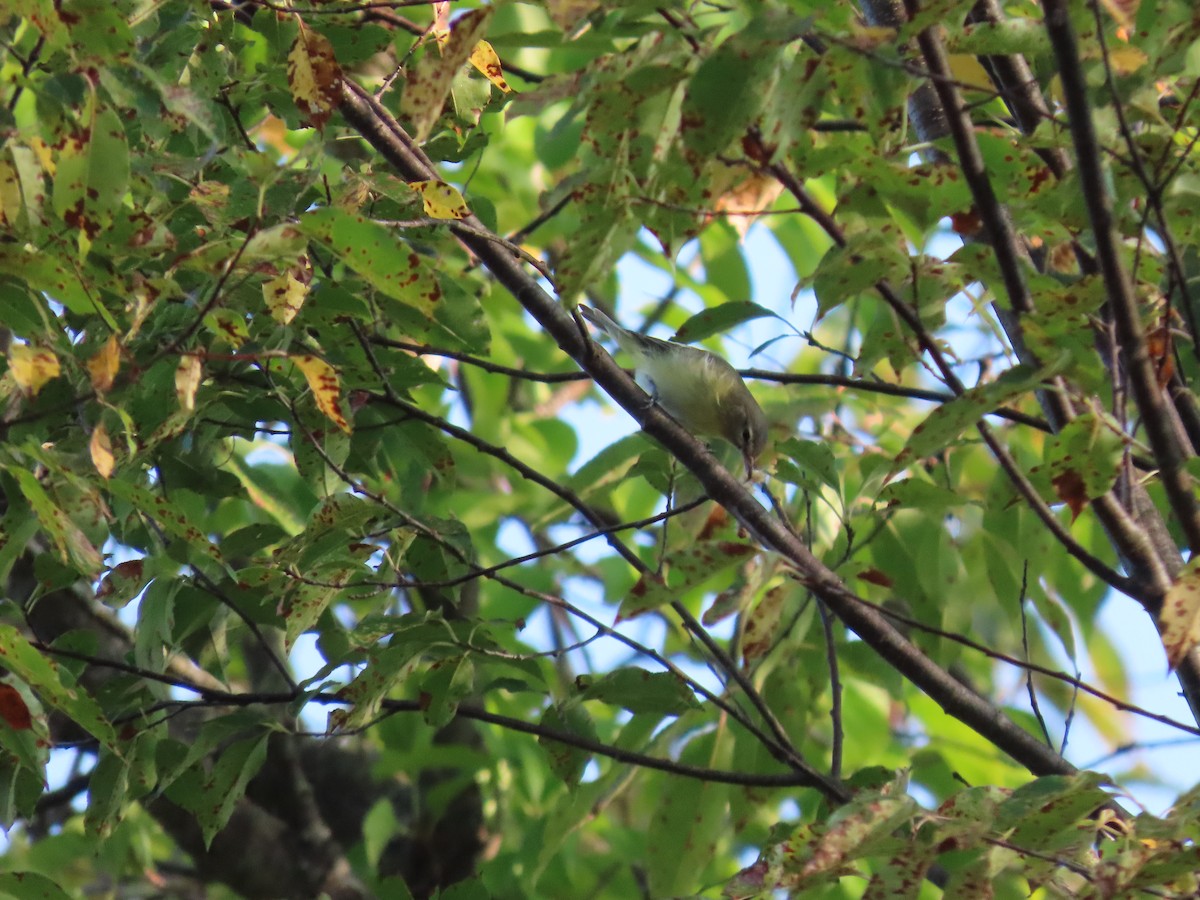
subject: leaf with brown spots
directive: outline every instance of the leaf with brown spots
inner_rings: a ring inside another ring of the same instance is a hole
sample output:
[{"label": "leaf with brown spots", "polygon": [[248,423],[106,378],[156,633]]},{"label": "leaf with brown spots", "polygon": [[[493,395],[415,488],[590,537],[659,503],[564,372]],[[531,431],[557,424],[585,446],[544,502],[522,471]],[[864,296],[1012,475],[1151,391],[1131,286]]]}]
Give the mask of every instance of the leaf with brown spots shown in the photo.
[{"label": "leaf with brown spots", "polygon": [[428,137],[441,114],[455,77],[460,69],[468,60],[474,48],[485,32],[493,9],[489,6],[473,10],[461,16],[452,23],[449,36],[444,43],[427,47],[423,55],[406,68],[405,85],[401,99],[401,112],[410,119],[412,136],[422,144]]},{"label": "leaf with brown spots", "polygon": [[30,397],[34,397],[46,383],[60,375],[60,366],[58,358],[51,350],[24,344],[14,344],[9,349],[9,366],[13,377],[21,391]]},{"label": "leaf with brown spots", "polygon": [[288,55],[287,77],[293,98],[305,122],[321,131],[341,97],[342,73],[329,40],[321,34],[309,28],[301,21],[299,32]]},{"label": "leaf with brown spots", "polygon": [[325,245],[373,287],[390,297],[415,310],[426,318],[431,318],[443,294],[435,274],[425,261],[408,245],[398,239],[387,229],[361,216],[337,208],[324,208],[307,213],[300,219],[299,228],[307,235]]},{"label": "leaf with brown spots", "polygon": [[58,158],[53,197],[54,209],[68,227],[77,230],[81,258],[86,257],[95,238],[112,223],[114,213],[127,189],[130,171],[129,153],[124,129],[115,111],[104,105],[93,95],[78,124],[67,140]]},{"label": "leaf with brown spots", "polygon": [[453,220],[463,220],[471,214],[460,191],[454,186],[440,180],[408,181],[409,186],[420,195],[426,214],[436,219]]},{"label": "leaf with brown spots", "polygon": [[288,357],[301,371],[314,395],[314,399],[319,410],[345,433],[351,433],[351,426],[340,407],[340,380],[335,369],[323,360],[313,355],[303,354]]},{"label": "leaf with brown spots", "polygon": [[1159,618],[1159,626],[1169,668],[1173,671],[1200,640],[1200,559],[1192,559],[1165,594]]},{"label": "leaf with brown spots", "polygon": [[702,584],[726,569],[744,562],[758,551],[754,544],[732,541],[714,541],[698,543],[672,556],[670,569],[666,579],[656,573],[645,573],[621,602],[616,621],[621,622],[679,598],[684,593]]},{"label": "leaf with brown spots", "polygon": [[313,275],[312,267],[307,255],[302,255],[295,264],[276,276],[264,282],[262,289],[265,304],[272,318],[281,324],[287,325],[291,322],[302,307],[308,295]]},{"label": "leaf with brown spots", "polygon": [[488,41],[480,40],[470,52],[469,62],[491,82],[503,92],[508,93],[513,91],[504,78],[501,62],[495,50]]}]

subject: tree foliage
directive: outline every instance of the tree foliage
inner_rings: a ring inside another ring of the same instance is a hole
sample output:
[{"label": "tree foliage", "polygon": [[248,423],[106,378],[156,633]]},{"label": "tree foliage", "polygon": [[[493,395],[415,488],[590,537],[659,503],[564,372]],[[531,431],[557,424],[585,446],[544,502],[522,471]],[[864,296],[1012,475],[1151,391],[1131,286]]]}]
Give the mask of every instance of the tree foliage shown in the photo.
[{"label": "tree foliage", "polygon": [[[7,363],[0,384],[0,664],[0,822],[9,829],[0,892],[19,897],[146,894],[266,897],[769,896],[1192,896],[1200,869],[1196,792],[1153,815],[1120,798],[1136,780],[1179,781],[1119,753],[1091,772],[1081,764],[1136,741],[1144,715],[1194,737],[1200,704],[1197,579],[1200,413],[1194,395],[1199,26],[1191,3],[740,0],[667,6],[642,0],[316,4],[21,0],[0,11],[0,337]],[[773,431],[756,480],[745,482],[730,447],[702,444],[652,404],[572,314],[580,301],[746,362]],[[1152,616],[1163,639],[1135,652],[1176,673],[1192,722],[1137,708],[1116,636],[1096,621],[1105,600]],[[611,397],[642,429],[621,437],[591,401]]]}]

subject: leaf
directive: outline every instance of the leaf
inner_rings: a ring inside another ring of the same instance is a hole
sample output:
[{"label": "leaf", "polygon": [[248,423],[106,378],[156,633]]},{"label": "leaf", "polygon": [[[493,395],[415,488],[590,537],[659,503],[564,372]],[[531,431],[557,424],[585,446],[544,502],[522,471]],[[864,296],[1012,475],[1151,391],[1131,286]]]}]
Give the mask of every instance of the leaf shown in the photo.
[{"label": "leaf", "polygon": [[678,330],[671,340],[681,343],[694,343],[724,332],[745,322],[766,317],[777,317],[775,313],[757,304],[747,301],[723,303],[719,306],[707,308],[688,319]]},{"label": "leaf", "polygon": [[307,255],[302,255],[296,263],[280,274],[264,282],[262,289],[265,304],[273,319],[283,325],[289,324],[301,309],[308,295],[313,275],[312,267]]},{"label": "leaf", "polygon": [[306,234],[324,244],[372,286],[386,295],[417,311],[427,318],[432,318],[443,295],[434,273],[414,250],[397,239],[385,228],[360,216],[335,208],[324,208],[305,213],[300,220],[299,227]]},{"label": "leaf", "polygon": [[30,871],[9,871],[0,873],[0,893],[22,900],[72,900],[72,896],[46,875]]},{"label": "leaf", "polygon": [[1044,370],[1034,370],[1022,364],[1004,372],[993,382],[968,390],[952,400],[933,409],[924,421],[914,428],[904,448],[895,461],[892,471],[897,471],[909,462],[937,454],[958,439],[962,432],[976,423],[988,413],[1014,398],[1037,388],[1050,374]]},{"label": "leaf", "polygon": [[503,76],[502,66],[499,58],[491,44],[485,40],[480,40],[471,51],[468,61],[491,82],[503,92],[508,93],[512,91]]},{"label": "leaf", "polygon": [[1200,641],[1200,558],[1190,560],[1166,592],[1159,617],[1159,625],[1169,669],[1174,670]]},{"label": "leaf", "polygon": [[224,749],[212,767],[211,773],[203,773],[196,765],[190,768],[166,791],[169,798],[194,814],[201,830],[205,846],[210,847],[215,837],[227,823],[244,796],[246,786],[261,767],[266,758],[269,734],[261,734],[236,741]]},{"label": "leaf", "polygon": [[124,608],[146,585],[144,558],[124,561],[113,567],[102,579],[96,591],[96,597],[112,609]]},{"label": "leaf", "polygon": [[469,655],[462,655],[436,661],[422,679],[419,699],[426,723],[432,727],[439,728],[447,724],[453,717],[460,701],[467,697],[474,688],[474,666]]},{"label": "leaf", "polygon": [[701,584],[728,568],[742,563],[759,551],[754,544],[732,541],[701,542],[673,555],[667,580],[654,571],[644,574],[621,602],[616,621],[624,621],[677,599],[684,592]]},{"label": "leaf", "polygon": [[69,227],[78,230],[80,258],[85,258],[98,235],[112,224],[113,216],[127,189],[130,170],[129,153],[124,129],[115,111],[101,104],[94,91],[79,124],[67,137],[57,163],[53,198],[55,211]]},{"label": "leaf", "polygon": [[[655,897],[676,897],[688,894],[688,886],[696,882],[697,873],[704,871],[713,858],[721,832],[728,824],[727,812],[730,786],[701,780],[681,791],[671,779],[658,775],[659,791],[646,837],[648,856],[648,895]],[[730,761],[732,742],[724,728],[694,736],[680,752],[680,762],[714,768],[726,768]]]},{"label": "leaf", "polygon": [[27,705],[17,689],[6,683],[0,683],[0,716],[9,728],[15,731],[30,730],[33,726],[32,716]]},{"label": "leaf", "polygon": [[57,356],[49,349],[36,347],[26,344],[12,344],[9,349],[9,361],[10,369],[17,384],[27,396],[34,397],[46,383],[60,375],[60,365]]},{"label": "leaf", "polygon": [[[538,742],[547,755],[551,770],[570,788],[577,786],[591,757],[589,752],[546,736],[539,736]],[[596,740],[595,725],[581,706],[566,704],[552,704],[546,708],[539,723],[542,727]]]},{"label": "leaf", "polygon": [[0,660],[7,669],[18,676],[35,692],[42,703],[60,711],[99,741],[102,746],[119,755],[114,730],[93,698],[77,685],[64,683],[60,676],[60,669],[38,651],[12,626],[0,624]]},{"label": "leaf", "polygon": [[622,667],[595,678],[588,676],[577,676],[576,687],[581,691],[580,700],[598,700],[604,703],[621,707],[633,713],[654,713],[677,716],[700,706],[691,689],[679,676],[672,672],[653,673],[638,667]]},{"label": "leaf", "polygon": [[471,213],[458,189],[445,182],[433,180],[407,182],[409,186],[420,195],[426,214],[436,219],[459,220],[467,218]]},{"label": "leaf", "polygon": [[100,349],[86,361],[92,387],[100,394],[106,393],[112,386],[120,367],[120,346],[115,335],[110,335]]},{"label": "leaf", "polygon": [[115,460],[110,439],[104,424],[100,423],[93,430],[89,442],[89,455],[98,473],[106,480],[112,475],[115,467]]},{"label": "leaf", "polygon": [[315,356],[305,354],[289,356],[290,360],[300,369],[313,393],[318,409],[344,432],[348,434],[352,432],[351,425],[340,408],[340,380],[336,371],[326,362]]},{"label": "leaf", "polygon": [[88,785],[88,805],[84,821],[87,830],[102,838],[110,836],[114,826],[120,821],[122,812],[127,801],[129,768],[128,761],[110,753],[103,753],[90,774]]},{"label": "leaf", "polygon": [[781,618],[784,601],[788,595],[787,589],[781,585],[767,591],[746,620],[742,644],[744,665],[748,667],[759,660],[776,644],[780,637],[777,629]]},{"label": "leaf", "polygon": [[103,566],[101,556],[78,525],[55,503],[33,472],[18,468],[9,469],[19,482],[22,493],[31,506],[38,521],[54,543],[63,562],[71,566],[80,574],[90,578],[95,576]]},{"label": "leaf", "polygon": [[[798,25],[799,19],[766,9],[747,25],[733,34],[703,60],[688,85],[682,111],[687,145],[698,154],[722,153],[757,118],[778,77],[783,47],[789,39],[787,35]],[[770,40],[765,40],[767,30],[775,32]]]},{"label": "leaf", "polygon": [[195,398],[202,376],[202,364],[199,356],[192,354],[185,354],[181,358],[176,370],[174,379],[176,396],[182,410],[189,413],[195,411]]},{"label": "leaf", "polygon": [[313,127],[322,130],[341,97],[342,73],[330,41],[320,33],[308,28],[301,19],[299,32],[288,55],[287,77],[293,98],[304,120]]},{"label": "leaf", "polygon": [[466,63],[479,40],[485,32],[492,13],[492,7],[487,6],[467,12],[452,23],[448,39],[436,49],[429,46],[416,62],[406,67],[404,88],[400,105],[401,112],[411,120],[411,135],[419,143],[425,143],[441,113],[455,76],[460,68]]}]

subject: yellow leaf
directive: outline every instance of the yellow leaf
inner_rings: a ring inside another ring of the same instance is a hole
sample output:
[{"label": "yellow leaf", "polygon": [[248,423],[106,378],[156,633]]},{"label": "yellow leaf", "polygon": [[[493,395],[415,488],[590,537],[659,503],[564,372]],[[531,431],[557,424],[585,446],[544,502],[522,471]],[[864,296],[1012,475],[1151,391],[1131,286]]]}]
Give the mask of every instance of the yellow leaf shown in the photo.
[{"label": "yellow leaf", "polygon": [[1148,61],[1147,55],[1137,47],[1129,46],[1114,46],[1109,53],[1109,61],[1115,73],[1122,76],[1130,74],[1143,67]]},{"label": "yellow leaf", "polygon": [[9,364],[15,380],[20,388],[31,397],[35,396],[46,383],[60,374],[60,364],[55,354],[48,349],[35,347],[25,344],[11,346],[9,354]]},{"label": "yellow leaf", "polygon": [[500,59],[491,44],[485,40],[480,40],[475,46],[469,57],[470,63],[498,88],[506,93],[512,90],[504,78]]},{"label": "yellow leaf", "polygon": [[286,325],[292,321],[303,305],[307,296],[312,277],[312,269],[307,255],[302,255],[296,265],[289,267],[286,271],[264,283],[262,289],[265,303],[271,316],[280,323]]},{"label": "yellow leaf", "polygon": [[1174,669],[1200,640],[1200,559],[1193,558],[1165,594],[1159,618],[1160,630],[1170,669]]},{"label": "yellow leaf", "polygon": [[56,175],[57,167],[50,148],[40,137],[31,137],[28,142],[29,146],[33,151],[44,171],[52,178]]},{"label": "yellow leaf", "polygon": [[103,346],[91,357],[86,361],[92,386],[97,393],[102,394],[110,389],[119,370],[120,360],[120,348],[115,336],[110,336]]},{"label": "yellow leaf", "polygon": [[448,183],[436,180],[408,182],[409,186],[420,194],[426,214],[437,219],[462,220],[471,214],[459,190]]},{"label": "yellow leaf", "polygon": [[115,469],[115,458],[113,453],[110,439],[103,424],[98,424],[93,431],[89,444],[89,452],[94,465],[100,475],[107,480]]},{"label": "yellow leaf", "polygon": [[0,159],[0,224],[11,228],[16,225],[22,209],[22,201],[18,177],[15,167],[6,159]]},{"label": "yellow leaf", "polygon": [[320,131],[341,98],[342,74],[331,45],[326,37],[302,25],[288,56],[288,83],[297,106],[308,123]]},{"label": "yellow leaf", "polygon": [[989,91],[993,89],[993,85],[986,71],[975,55],[969,54],[950,54],[948,61],[950,70],[955,80],[965,87]]},{"label": "yellow leaf", "polygon": [[199,356],[188,354],[182,357],[175,373],[175,387],[180,406],[184,411],[191,412],[195,407],[195,396],[202,376],[202,365]]},{"label": "yellow leaf", "polygon": [[351,427],[340,408],[340,379],[331,365],[312,355],[294,355],[289,357],[300,369],[313,393],[318,409],[344,432],[351,433]]}]

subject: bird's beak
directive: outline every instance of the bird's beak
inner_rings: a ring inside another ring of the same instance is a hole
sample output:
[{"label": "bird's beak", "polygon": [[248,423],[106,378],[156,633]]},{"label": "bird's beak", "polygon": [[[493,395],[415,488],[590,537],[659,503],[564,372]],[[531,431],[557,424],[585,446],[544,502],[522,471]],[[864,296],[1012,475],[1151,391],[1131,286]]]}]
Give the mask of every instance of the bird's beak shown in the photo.
[{"label": "bird's beak", "polygon": [[752,478],[754,467],[754,460],[748,451],[743,451],[743,460],[745,465],[747,478],[748,480]]}]

